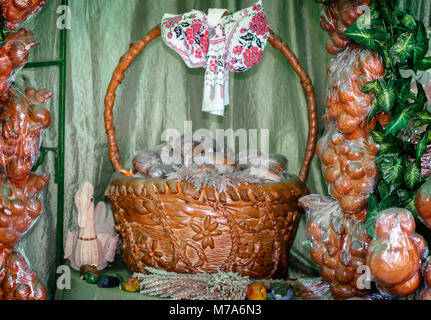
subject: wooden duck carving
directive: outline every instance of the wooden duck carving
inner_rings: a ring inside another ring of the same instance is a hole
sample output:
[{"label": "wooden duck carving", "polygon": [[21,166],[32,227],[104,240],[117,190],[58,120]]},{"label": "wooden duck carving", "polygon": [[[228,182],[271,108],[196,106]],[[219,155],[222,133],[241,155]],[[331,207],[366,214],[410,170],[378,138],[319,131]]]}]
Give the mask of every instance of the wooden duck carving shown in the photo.
[{"label": "wooden duck carving", "polygon": [[83,265],[96,265],[98,270],[104,269],[108,264],[114,260],[119,236],[114,231],[114,225],[113,218],[111,214],[107,216],[106,206],[104,202],[99,202],[95,209],[94,204],[94,187],[86,181],[79,189],[75,195],[75,203],[78,213],[78,226],[68,232],[65,250],[65,258],[70,260],[71,267],[77,270]]}]

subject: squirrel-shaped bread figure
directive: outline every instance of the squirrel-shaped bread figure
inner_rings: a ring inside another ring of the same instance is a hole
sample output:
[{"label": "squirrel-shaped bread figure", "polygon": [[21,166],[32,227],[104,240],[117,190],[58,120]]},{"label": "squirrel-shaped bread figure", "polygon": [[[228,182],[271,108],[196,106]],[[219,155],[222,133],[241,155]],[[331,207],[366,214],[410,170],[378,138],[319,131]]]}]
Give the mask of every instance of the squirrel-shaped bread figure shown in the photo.
[{"label": "squirrel-shaped bread figure", "polygon": [[106,212],[106,206],[104,202],[99,202],[95,209],[94,202],[94,187],[86,181],[79,189],[75,195],[75,203],[78,213],[78,228],[68,232],[65,250],[65,258],[70,260],[71,267],[77,270],[83,265],[96,265],[98,270],[105,269],[108,263],[114,261],[118,238],[118,234],[114,233],[114,225],[112,216],[107,217]]}]

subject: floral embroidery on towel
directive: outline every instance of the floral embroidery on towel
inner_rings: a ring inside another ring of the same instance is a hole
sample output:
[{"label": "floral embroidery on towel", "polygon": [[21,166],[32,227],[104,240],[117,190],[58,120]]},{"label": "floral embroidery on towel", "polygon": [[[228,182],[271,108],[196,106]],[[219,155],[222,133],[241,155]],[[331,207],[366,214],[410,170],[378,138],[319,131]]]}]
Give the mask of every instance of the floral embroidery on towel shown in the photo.
[{"label": "floral embroidery on towel", "polygon": [[227,10],[219,9],[210,9],[207,14],[196,10],[180,15],[173,15],[167,14],[163,17],[161,26],[163,41],[180,55],[188,67],[195,68],[202,67],[206,68],[203,106],[203,110],[218,115],[224,115],[224,106],[229,104],[229,71],[236,72],[243,72],[257,65],[261,59],[269,37],[269,27],[261,1],[252,7],[241,10],[231,15],[223,16]]}]

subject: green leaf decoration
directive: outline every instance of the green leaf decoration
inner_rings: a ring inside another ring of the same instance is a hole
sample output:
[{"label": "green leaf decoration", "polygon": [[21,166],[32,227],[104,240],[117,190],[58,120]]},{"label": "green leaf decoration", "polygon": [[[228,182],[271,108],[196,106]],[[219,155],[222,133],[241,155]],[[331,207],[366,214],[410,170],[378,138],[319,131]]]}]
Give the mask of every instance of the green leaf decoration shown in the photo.
[{"label": "green leaf decoration", "polygon": [[[414,102],[416,103],[411,103],[408,108],[415,114],[424,110],[424,102]],[[422,98],[418,98],[416,99],[420,99]]]},{"label": "green leaf decoration", "polygon": [[386,23],[390,23],[392,20],[392,0],[389,2],[385,0],[377,0],[375,2],[379,10],[382,14],[383,18],[384,19]]},{"label": "green leaf decoration", "polygon": [[398,205],[397,196],[396,194],[390,194],[382,200],[379,204],[379,211],[381,211],[389,208],[394,207]]},{"label": "green leaf decoration", "polygon": [[375,116],[383,111],[383,110],[380,105],[377,99],[374,99],[372,106],[367,116],[367,122],[369,121]]},{"label": "green leaf decoration", "polygon": [[421,172],[420,168],[415,161],[412,163],[407,163],[406,166],[406,171],[404,176],[405,182],[407,186],[410,190],[412,190],[420,183],[421,179]]},{"label": "green leaf decoration", "polygon": [[424,24],[420,21],[416,29],[416,31],[415,40],[416,44],[413,57],[413,61],[414,65],[416,65],[424,58],[428,51],[429,47],[429,41],[427,37],[426,30]]},{"label": "green leaf decoration", "polygon": [[426,111],[423,111],[419,112],[415,114],[415,118],[425,121],[427,121],[425,122],[431,124],[431,113],[430,113]]},{"label": "green leaf decoration", "polygon": [[380,144],[384,142],[387,138],[384,135],[384,130],[382,126],[379,121],[376,121],[375,128],[374,130],[369,129],[372,138],[375,143]]},{"label": "green leaf decoration", "polygon": [[374,234],[374,227],[375,219],[378,213],[376,209],[375,211],[368,211],[365,223],[365,228],[369,236],[369,237],[373,238]]},{"label": "green leaf decoration", "polygon": [[393,61],[386,47],[385,46],[382,50],[382,52],[378,52],[383,59],[386,67],[385,74],[385,75],[390,74],[390,73],[393,68]]},{"label": "green leaf decoration", "polygon": [[393,194],[389,195],[386,197],[376,205],[377,201],[377,197],[373,194],[371,194],[368,200],[368,206],[372,208],[371,211],[369,208],[367,215],[365,223],[365,227],[370,237],[373,237],[374,233],[374,223],[377,216],[380,212],[384,210],[392,207],[397,206],[397,196]]},{"label": "green leaf decoration", "polygon": [[394,11],[394,15],[393,15],[396,21],[396,23],[400,24],[405,28],[408,30],[412,31],[416,28],[417,24],[413,16],[405,12],[398,8],[397,7]]},{"label": "green leaf decoration", "polygon": [[396,153],[388,154],[380,154],[380,151],[376,157],[376,163],[379,171],[382,175],[383,180],[387,183],[390,187],[391,192],[401,185],[403,181],[404,169],[404,163],[403,158]]},{"label": "green leaf decoration", "polygon": [[406,127],[409,123],[414,113],[413,112],[410,108],[406,108],[408,109],[405,109],[392,120],[391,121],[385,128],[385,136],[392,134]]},{"label": "green leaf decoration", "polygon": [[412,193],[408,190],[400,188],[401,189],[397,190],[397,195],[399,199],[399,200],[401,203],[406,201],[410,197],[410,193]]},{"label": "green leaf decoration", "polygon": [[416,193],[417,192],[408,190],[401,189],[397,191],[397,192],[399,199],[400,206],[407,209],[412,212],[412,213],[416,219],[418,215],[416,211],[415,204],[415,197]]},{"label": "green leaf decoration", "polygon": [[[367,232],[370,237],[373,237],[374,233],[374,225],[375,219],[378,213],[379,213],[378,208],[379,207],[376,207],[372,210],[368,209],[368,211],[365,223],[365,227]],[[372,200],[375,195],[373,194],[371,194],[368,201],[368,205],[370,206],[370,200],[373,201],[378,201],[376,200]]]},{"label": "green leaf decoration", "polygon": [[394,147],[392,143],[386,140],[384,140],[379,146],[379,150],[378,155],[383,154],[394,152],[396,152],[396,148]]},{"label": "green leaf decoration", "polygon": [[418,163],[425,152],[427,148],[428,142],[429,132],[425,132],[423,133],[422,133],[419,141],[416,147],[416,160]]},{"label": "green leaf decoration", "polygon": [[431,69],[431,57],[427,57],[425,58],[424,58],[415,65],[416,69],[422,71],[428,71],[426,70]]},{"label": "green leaf decoration", "polygon": [[377,186],[377,190],[380,195],[382,198],[386,198],[390,193],[390,189],[388,185],[387,185],[383,179],[381,179]]},{"label": "green leaf decoration", "polygon": [[369,94],[373,93],[377,95],[381,93],[381,87],[377,79],[373,81],[371,81],[366,83],[361,90],[361,92],[365,94]]},{"label": "green leaf decoration", "polygon": [[371,211],[378,210],[379,206],[379,201],[378,203],[377,196],[374,194],[370,194],[368,201],[368,210]]},{"label": "green leaf decoration", "polygon": [[352,25],[343,32],[344,35],[352,39],[356,42],[363,45],[368,48],[376,51],[383,56],[383,50],[380,45],[379,41],[384,41],[386,38],[386,33],[382,30],[376,28],[372,28],[368,29],[363,27],[363,25],[358,23],[364,23],[357,20]]},{"label": "green leaf decoration", "polygon": [[401,21],[402,25],[405,26],[408,30],[413,31],[416,27],[416,22],[412,15],[406,14],[405,14]]},{"label": "green leaf decoration", "polygon": [[420,111],[422,112],[417,112],[414,116],[415,118],[414,125],[416,128],[422,126],[431,124],[431,113],[430,113],[426,111]]},{"label": "green leaf decoration", "polygon": [[415,38],[412,32],[408,32],[401,34],[397,39],[395,43],[391,48],[389,52],[389,53],[392,59],[400,63],[404,63],[411,57],[414,52],[415,48]]},{"label": "green leaf decoration", "polygon": [[396,100],[398,105],[405,105],[409,96],[410,92],[412,77],[407,78],[399,80],[395,82],[396,92]]},{"label": "green leaf decoration", "polygon": [[396,98],[395,82],[391,80],[387,81],[383,79],[378,79],[378,87],[379,85],[378,93],[376,93],[377,99],[378,102],[380,106],[386,113],[390,113],[394,105]]},{"label": "green leaf decoration", "polygon": [[418,106],[418,110],[419,109],[428,101],[427,96],[422,84],[420,82],[416,81],[417,88],[418,92],[415,100],[420,106]]},{"label": "green leaf decoration", "polygon": [[382,144],[384,141],[385,136],[383,132],[375,130],[370,130],[371,138],[372,136],[373,142],[374,142],[378,144]]},{"label": "green leaf decoration", "polygon": [[379,151],[377,155],[382,155],[388,153],[397,153],[401,151],[405,151],[404,148],[405,150],[404,142],[400,139],[396,138],[391,135],[386,136],[381,144],[380,142],[379,148]]}]

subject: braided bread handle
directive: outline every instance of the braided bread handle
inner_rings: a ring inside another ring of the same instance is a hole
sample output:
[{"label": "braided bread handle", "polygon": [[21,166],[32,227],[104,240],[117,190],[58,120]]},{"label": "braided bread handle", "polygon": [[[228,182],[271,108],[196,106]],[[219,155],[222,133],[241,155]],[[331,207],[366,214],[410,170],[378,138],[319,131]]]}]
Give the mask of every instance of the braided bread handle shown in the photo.
[{"label": "braided bread handle", "polygon": [[[143,38],[137,42],[131,45],[129,50],[121,59],[112,76],[105,98],[105,111],[104,115],[105,121],[105,127],[109,143],[109,154],[115,170],[127,176],[133,175],[133,170],[126,170],[121,163],[117,141],[115,135],[115,128],[113,122],[113,109],[115,101],[117,88],[124,79],[124,73],[149,42],[160,36],[161,32],[160,26],[156,26]],[[304,158],[300,172],[298,176],[301,181],[305,182],[308,175],[309,169],[316,147],[318,126],[316,100],[313,85],[311,79],[299,63],[295,55],[283,41],[270,30],[270,34],[269,41],[274,48],[280,50],[288,61],[300,79],[307,97],[309,126],[307,146]]]}]

